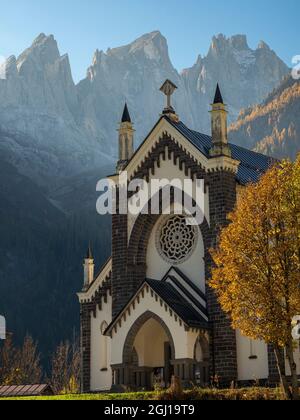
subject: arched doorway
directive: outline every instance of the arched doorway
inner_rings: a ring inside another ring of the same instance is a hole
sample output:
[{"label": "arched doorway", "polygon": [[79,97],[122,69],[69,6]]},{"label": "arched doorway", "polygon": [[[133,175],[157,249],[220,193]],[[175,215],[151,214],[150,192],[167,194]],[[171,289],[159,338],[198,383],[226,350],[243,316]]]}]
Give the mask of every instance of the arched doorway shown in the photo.
[{"label": "arched doorway", "polygon": [[169,386],[173,372],[173,362],[175,358],[175,349],[173,339],[168,328],[161,318],[150,312],[145,312],[134,324],[128,334],[125,342],[123,354],[123,364],[121,369],[124,374],[118,377],[125,383],[120,383],[115,385],[121,385],[135,389],[152,389],[157,385],[164,387]]}]

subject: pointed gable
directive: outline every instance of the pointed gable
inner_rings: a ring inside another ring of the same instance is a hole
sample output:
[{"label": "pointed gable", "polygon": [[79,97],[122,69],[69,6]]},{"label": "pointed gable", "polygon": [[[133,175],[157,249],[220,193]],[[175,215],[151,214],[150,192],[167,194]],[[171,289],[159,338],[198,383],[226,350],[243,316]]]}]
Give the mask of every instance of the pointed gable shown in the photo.
[{"label": "pointed gable", "polygon": [[[141,174],[145,165],[145,161],[151,159],[152,161],[158,158],[157,154],[153,153],[155,148],[164,137],[169,136],[176,145],[181,148],[186,157],[186,161],[191,160],[198,165],[199,169],[204,169],[207,171],[213,170],[216,161],[210,155],[210,151],[212,147],[212,140],[211,136],[192,130],[185,125],[182,121],[176,121],[172,120],[166,116],[162,116],[144,141],[137,150],[128,164],[125,169],[128,173],[130,177],[134,177],[137,173]],[[232,165],[236,166],[236,179],[239,184],[244,185],[258,181],[261,176],[272,166],[277,162],[275,159],[246,149],[236,145],[229,144],[232,154],[232,159],[225,159],[224,164]],[[146,167],[144,173],[146,174],[147,170]]]}]

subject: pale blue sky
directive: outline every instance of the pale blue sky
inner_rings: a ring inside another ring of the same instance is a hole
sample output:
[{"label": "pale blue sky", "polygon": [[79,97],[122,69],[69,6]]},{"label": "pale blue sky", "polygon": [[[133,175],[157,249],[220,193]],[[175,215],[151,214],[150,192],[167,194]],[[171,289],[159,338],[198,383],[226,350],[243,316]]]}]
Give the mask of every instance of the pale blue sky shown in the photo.
[{"label": "pale blue sky", "polygon": [[171,1],[153,0],[14,0],[0,0],[0,56],[17,55],[30,44],[39,33],[53,34],[57,40],[62,54],[69,53],[74,77],[76,81],[84,77],[96,48],[105,50],[109,47],[116,47],[130,42],[144,33],[159,29],[168,40],[171,59],[178,71],[195,63],[198,54],[206,54],[213,34],[223,33],[228,36],[239,33],[245,33],[248,37],[249,45],[254,48],[262,38],[291,66],[291,60],[294,55],[300,54],[299,30],[300,0],[253,0],[249,1],[241,0],[175,0]]}]

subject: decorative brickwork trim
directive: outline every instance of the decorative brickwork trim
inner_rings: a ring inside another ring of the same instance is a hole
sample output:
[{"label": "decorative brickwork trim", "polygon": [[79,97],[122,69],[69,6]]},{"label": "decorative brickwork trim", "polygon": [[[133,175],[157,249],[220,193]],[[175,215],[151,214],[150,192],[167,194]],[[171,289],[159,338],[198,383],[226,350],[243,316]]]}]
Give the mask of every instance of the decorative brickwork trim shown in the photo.
[{"label": "decorative brickwork trim", "polygon": [[200,166],[195,159],[184,150],[182,146],[177,143],[175,139],[166,132],[165,132],[153,148],[150,154],[145,159],[142,165],[134,173],[133,179],[144,179],[149,183],[150,174],[155,175],[155,164],[160,168],[162,160],[163,161],[174,159],[173,160],[174,165],[179,167],[180,171],[184,171],[186,177],[190,177],[192,180],[196,178],[201,179],[206,179],[206,170]]}]

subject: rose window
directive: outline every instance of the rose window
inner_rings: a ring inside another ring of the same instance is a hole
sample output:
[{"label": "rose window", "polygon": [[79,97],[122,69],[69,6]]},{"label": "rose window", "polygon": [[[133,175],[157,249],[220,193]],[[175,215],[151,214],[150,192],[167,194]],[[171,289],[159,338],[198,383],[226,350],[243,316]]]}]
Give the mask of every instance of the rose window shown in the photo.
[{"label": "rose window", "polygon": [[194,226],[186,225],[186,219],[184,216],[177,215],[163,220],[158,230],[157,235],[156,242],[159,253],[166,261],[174,265],[179,264],[187,260],[193,252],[197,244],[197,230]]}]

